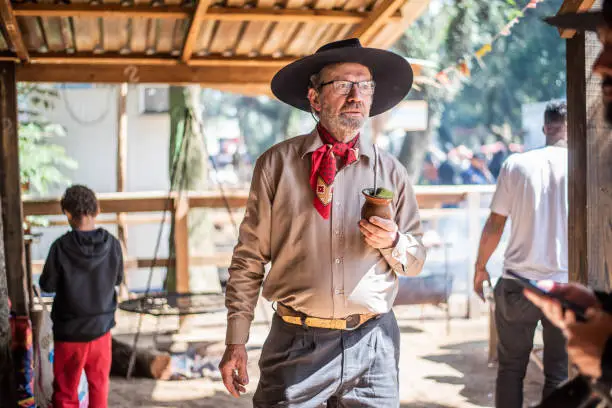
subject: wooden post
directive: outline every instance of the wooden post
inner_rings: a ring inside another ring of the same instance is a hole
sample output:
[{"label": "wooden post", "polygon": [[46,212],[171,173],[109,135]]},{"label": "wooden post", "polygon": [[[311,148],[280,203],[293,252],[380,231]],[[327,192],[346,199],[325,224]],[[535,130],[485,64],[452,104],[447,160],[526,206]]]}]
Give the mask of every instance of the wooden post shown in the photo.
[{"label": "wooden post", "polygon": [[[127,105],[128,84],[124,83],[119,86],[118,105],[118,121],[117,144],[117,192],[123,192],[126,190],[127,168],[127,124],[128,124],[126,104]],[[117,213],[118,238],[122,248],[124,259],[127,259],[127,239],[128,233],[125,213]],[[127,286],[127,275],[125,272],[123,285]]]},{"label": "wooden post", "polygon": [[8,295],[7,279],[4,248],[3,241],[3,224],[2,217],[0,217],[0,401],[7,404],[2,406],[13,407],[17,406],[17,401],[15,381],[11,350],[11,333],[9,321],[9,316]]},{"label": "wooden post", "polygon": [[585,38],[585,55],[587,71],[586,94],[587,117],[586,136],[582,138],[582,143],[586,143],[587,165],[587,221],[588,251],[587,255],[588,263],[588,285],[596,289],[607,291],[611,289],[610,280],[612,257],[612,231],[610,227],[612,223],[612,176],[610,169],[612,158],[612,143],[610,127],[604,120],[604,108],[602,103],[601,86],[601,78],[597,75],[591,74],[591,67],[602,49],[596,33],[588,32]]},{"label": "wooden post", "polygon": [[179,197],[175,202],[174,235],[176,263],[175,262],[176,274],[176,292],[181,293],[186,293],[190,291],[189,274],[189,228],[188,224],[189,202],[186,197]]},{"label": "wooden post", "polygon": [[569,280],[575,282],[588,284],[588,255],[587,210],[587,145],[586,140],[587,134],[586,79],[585,34],[581,33],[567,40],[566,54],[567,76],[568,132],[568,177],[569,209],[568,220],[569,252],[568,256]]},{"label": "wooden post", "polygon": [[0,198],[2,202],[2,212],[5,261],[8,281],[8,293],[11,300],[13,309],[18,315],[27,316],[29,312],[29,299],[24,265],[23,218],[21,196],[19,164],[17,108],[17,92],[15,72],[16,66],[15,62],[0,62],[0,124],[1,128],[0,137]]}]

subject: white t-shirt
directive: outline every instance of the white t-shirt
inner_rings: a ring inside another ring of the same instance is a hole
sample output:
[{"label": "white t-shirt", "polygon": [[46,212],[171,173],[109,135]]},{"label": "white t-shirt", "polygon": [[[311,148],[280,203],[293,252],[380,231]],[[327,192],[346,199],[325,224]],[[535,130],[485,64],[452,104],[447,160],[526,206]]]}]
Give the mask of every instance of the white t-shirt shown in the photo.
[{"label": "white t-shirt", "polygon": [[511,234],[505,254],[504,269],[510,269],[529,279],[541,280],[550,279],[559,282],[568,282],[568,187],[567,178],[568,158],[567,147],[546,146],[523,153],[511,155],[504,163],[497,182],[497,188],[492,200],[490,208],[492,212],[509,217],[511,222]]}]

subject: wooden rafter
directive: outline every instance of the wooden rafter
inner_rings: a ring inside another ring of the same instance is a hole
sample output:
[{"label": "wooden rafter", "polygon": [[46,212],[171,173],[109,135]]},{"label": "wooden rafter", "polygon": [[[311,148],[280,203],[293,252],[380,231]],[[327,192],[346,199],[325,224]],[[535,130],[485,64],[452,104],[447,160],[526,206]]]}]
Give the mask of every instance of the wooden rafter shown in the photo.
[{"label": "wooden rafter", "polygon": [[[586,11],[590,9],[594,4],[596,0],[565,0],[561,6],[557,14],[573,13],[578,12]],[[577,31],[570,29],[560,29],[559,31],[562,38],[568,39],[573,37]]]},{"label": "wooden rafter", "polygon": [[10,0],[0,0],[0,17],[2,24],[2,29],[4,33],[8,38],[7,39],[19,59],[23,61],[28,61],[29,57],[28,52],[22,37]]},{"label": "wooden rafter", "polygon": [[429,6],[430,0],[408,0],[405,4],[400,7],[401,18],[399,20],[389,19],[386,26],[381,29],[370,41],[369,46],[386,49],[393,45],[403,34],[423,13],[427,8]]},{"label": "wooden rafter", "polygon": [[30,63],[35,64],[66,64],[70,65],[81,64],[106,65],[163,65],[165,66],[178,64],[179,60],[169,55],[164,55],[148,56],[144,54],[135,53],[128,55],[123,55],[113,52],[109,52],[102,54],[97,54],[90,52],[80,52],[69,54],[59,52],[45,53],[37,53],[30,53]]},{"label": "wooden rafter", "polygon": [[350,32],[349,37],[359,37],[362,44],[367,46],[383,25],[387,22],[388,18],[392,16],[406,0],[383,0],[369,15],[365,20],[352,31]]},{"label": "wooden rafter", "polygon": [[202,16],[206,14],[212,0],[199,0],[197,4],[196,9],[191,20],[189,29],[184,42],[181,59],[184,61],[188,61],[191,57],[199,35],[203,20],[202,21]]},{"label": "wooden rafter", "polygon": [[[233,8],[211,7],[203,18],[207,20],[230,21],[266,21],[289,22],[326,23],[324,24],[357,24],[365,20],[370,14],[366,12],[313,9],[286,9],[264,8]],[[391,21],[397,21],[401,18],[401,14],[395,14],[390,17]]]},{"label": "wooden rafter", "polygon": [[288,57],[284,58],[262,57],[242,57],[238,56],[234,57],[209,57],[193,58],[187,62],[188,65],[195,66],[213,66],[221,64],[227,66],[241,66],[264,67],[273,67],[280,68],[294,61],[297,59]]},{"label": "wooden rafter", "polygon": [[13,5],[15,16],[41,17],[130,17],[164,19],[181,19],[190,17],[190,10],[179,6],[165,6],[167,5],[153,7],[149,5],[143,5],[123,6],[119,4],[105,4],[101,5],[79,4],[37,4],[26,3]]}]

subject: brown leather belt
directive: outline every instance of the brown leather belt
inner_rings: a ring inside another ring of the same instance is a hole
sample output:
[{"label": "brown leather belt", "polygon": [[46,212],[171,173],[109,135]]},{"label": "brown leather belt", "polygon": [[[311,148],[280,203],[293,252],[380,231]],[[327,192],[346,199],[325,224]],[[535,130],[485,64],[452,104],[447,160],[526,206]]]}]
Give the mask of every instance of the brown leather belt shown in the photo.
[{"label": "brown leather belt", "polygon": [[308,327],[341,330],[355,330],[367,321],[380,316],[380,314],[371,313],[365,314],[354,314],[342,319],[331,319],[312,317],[302,314],[278,302],[276,312],[286,323]]}]

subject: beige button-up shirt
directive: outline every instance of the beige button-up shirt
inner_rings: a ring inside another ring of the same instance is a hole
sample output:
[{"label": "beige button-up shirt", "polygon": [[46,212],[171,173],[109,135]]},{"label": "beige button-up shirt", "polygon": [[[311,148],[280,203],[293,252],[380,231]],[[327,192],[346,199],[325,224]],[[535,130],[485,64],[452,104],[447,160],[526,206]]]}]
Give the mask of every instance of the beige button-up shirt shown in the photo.
[{"label": "beige button-up shirt", "polygon": [[[226,293],[228,316],[226,344],[243,344],[247,342],[257,300],[263,283],[263,296],[270,301],[280,302],[307,315],[324,318],[343,318],[351,314],[384,313],[390,311],[398,289],[398,275],[417,275],[422,269],[426,252],[420,240],[422,235],[416,198],[404,166],[388,153],[379,150],[377,186],[394,190],[393,208],[400,235],[397,245],[393,248],[378,250],[367,245],[358,225],[362,206],[365,200],[361,190],[373,187],[374,171],[374,150],[371,145],[360,143],[358,161],[339,170],[334,182],[331,216],[327,221],[315,210],[313,203],[314,194],[309,183],[311,153],[323,145],[316,130],[309,134],[296,137],[275,145],[260,156],[255,165],[248,202],[231,263]],[[270,261],[272,266],[266,276],[264,267]]]}]

